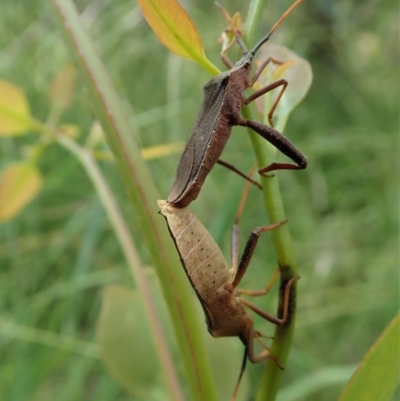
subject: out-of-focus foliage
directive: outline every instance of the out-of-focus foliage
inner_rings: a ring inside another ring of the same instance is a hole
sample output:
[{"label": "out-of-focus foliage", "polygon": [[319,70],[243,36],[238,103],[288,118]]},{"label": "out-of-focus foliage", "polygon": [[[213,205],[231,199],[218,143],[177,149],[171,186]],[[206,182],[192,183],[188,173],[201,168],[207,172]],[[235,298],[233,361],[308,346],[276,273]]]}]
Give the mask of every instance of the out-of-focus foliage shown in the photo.
[{"label": "out-of-focus foliage", "polygon": [[[294,347],[285,370],[285,391],[298,384],[302,386],[293,400],[331,400],[336,398],[350,377],[350,373],[396,313],[398,306],[398,172],[399,92],[398,15],[395,2],[359,2],[306,0],[274,34],[273,42],[287,46],[312,63],[314,78],[310,93],[290,117],[284,133],[309,157],[309,168],[303,172],[278,172],[301,274],[298,297],[299,309]],[[94,345],[94,331],[100,309],[101,289],[108,284],[132,285],[120,250],[88,179],[77,162],[61,148],[55,146],[39,160],[39,168],[46,178],[42,191],[18,217],[0,227],[0,398],[9,400],[132,400],[110,376],[99,360]],[[94,39],[126,109],[137,137],[143,147],[185,141],[201,104],[202,86],[210,78],[199,66],[169,53],[158,41],[144,20],[137,4],[129,1],[107,2],[78,1],[82,18]],[[56,102],[47,96],[52,79],[72,60],[46,6],[38,0],[28,2],[5,0],[0,15],[0,78],[21,87],[27,95],[32,113],[43,121],[57,120],[80,128],[82,138],[86,138],[94,120],[84,88],[78,84],[70,107],[61,113],[54,112]],[[244,183],[235,175],[216,167],[209,177],[193,209],[229,256],[230,229]],[[218,38],[227,23],[210,2],[184,2],[185,7],[198,29],[209,59],[220,68]],[[269,278],[276,266],[270,242],[267,237],[258,249],[243,283],[243,288],[257,288]],[[236,128],[224,153],[225,160],[246,171],[253,163],[251,147],[244,131]],[[0,169],[25,157],[26,148],[36,142],[37,135],[30,133],[19,137],[0,137]],[[173,181],[179,153],[169,157],[148,161],[161,195],[165,197]],[[253,189],[241,223],[242,241],[255,226],[267,223],[258,191]],[[282,2],[268,2],[255,40],[265,34],[282,11]],[[116,195],[123,200],[125,195],[113,165],[106,161],[102,166]],[[144,260],[148,258],[133,216],[126,216]],[[262,366],[248,366],[248,372],[255,388],[262,372]],[[224,4],[229,12],[240,11],[245,15],[245,2],[234,1]],[[261,301],[264,308],[274,311],[274,299],[273,295]],[[256,319],[260,331],[272,332],[267,324]],[[321,385],[319,378],[323,372],[330,372]],[[237,343],[237,339],[216,340]],[[232,50],[229,57],[235,59],[236,51]]]},{"label": "out-of-focus foliage", "polygon": [[26,162],[19,163],[11,164],[1,172],[0,179],[0,224],[16,216],[26,204],[32,200],[40,190],[42,183],[42,179],[40,173],[33,164]]},{"label": "out-of-focus foliage", "polygon": [[0,81],[0,135],[5,136],[20,135],[26,132],[29,128],[29,121],[30,115],[28,103],[22,90],[17,86],[5,81]]},{"label": "out-of-focus foliage", "polygon": [[390,401],[396,389],[399,385],[400,375],[400,362],[398,350],[399,350],[400,315],[399,312],[366,354],[358,369],[352,377],[342,394],[339,401],[370,400],[372,401],[378,399],[382,401]]}]

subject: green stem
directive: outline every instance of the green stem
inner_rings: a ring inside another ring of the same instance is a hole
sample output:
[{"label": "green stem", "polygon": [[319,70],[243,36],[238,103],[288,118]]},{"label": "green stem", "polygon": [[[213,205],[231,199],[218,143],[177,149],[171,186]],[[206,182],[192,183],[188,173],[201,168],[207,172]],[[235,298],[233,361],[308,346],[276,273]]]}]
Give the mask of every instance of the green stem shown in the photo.
[{"label": "green stem", "polygon": [[167,342],[163,334],[163,328],[158,316],[149,285],[145,276],[143,267],[136,248],[124,219],[119,210],[116,200],[90,151],[81,147],[73,141],[64,136],[60,135],[57,138],[59,143],[73,153],[81,163],[92,182],[104,207],[124,254],[131,272],[142,298],[151,329],[157,348],[160,361],[170,393],[174,400],[183,401],[184,397],[178,380],[173,359],[169,351]]},{"label": "green stem", "polygon": [[[279,294],[279,315],[282,310],[284,300],[284,287],[288,280],[297,276],[297,268],[293,252],[292,243],[289,230],[289,226],[286,224],[273,231],[272,234],[275,248],[281,273],[281,284]],[[271,354],[278,358],[280,365],[285,366],[286,362],[291,346],[294,330],[295,316],[296,284],[295,282],[291,288],[291,298],[289,314],[290,318],[287,324],[282,327],[276,327],[271,347]],[[274,177],[262,177],[261,180],[263,186],[264,204],[271,223],[286,220],[279,184],[276,173]],[[278,392],[283,372],[273,360],[267,360],[265,369],[257,397],[257,401],[274,401]],[[268,149],[271,145],[262,143],[259,137],[253,131],[250,134],[253,147],[257,160],[258,166],[266,166],[273,162],[274,149]]]},{"label": "green stem", "polygon": [[[279,294],[279,300],[278,315],[282,314],[281,313],[284,301],[284,287],[288,280],[297,276],[297,269],[288,225],[286,224],[273,231],[272,235],[281,273],[281,284]],[[294,331],[295,316],[296,282],[291,288],[291,298],[289,316],[288,322],[282,327],[276,327],[273,341],[271,347],[271,354],[277,358],[282,366],[285,366],[291,345]],[[272,177],[261,177],[264,199],[264,204],[271,223],[286,220],[277,174]],[[276,399],[282,377],[283,372],[273,360],[267,360],[265,369],[262,381],[257,394],[257,401],[272,401]],[[260,168],[271,164],[274,160],[276,153],[275,147],[263,140],[254,132],[249,130],[249,134],[258,165]],[[251,38],[255,29],[256,23],[260,16],[265,0],[254,0],[251,4],[246,25],[247,38]],[[249,110],[244,110],[244,116],[251,120],[251,115]]]},{"label": "green stem", "polygon": [[34,327],[17,324],[12,320],[4,316],[0,316],[1,335],[7,337],[25,342],[29,342],[55,348],[59,350],[63,350],[69,352],[73,352],[82,356],[95,359],[99,359],[98,350],[95,344],[66,335],[58,334],[54,332],[35,328]]},{"label": "green stem", "polygon": [[157,348],[160,361],[166,380],[166,384],[174,400],[183,401],[184,397],[178,380],[173,359],[169,351],[168,345],[163,335],[162,325],[159,319],[153,299],[144,271],[140,258],[125,221],[119,210],[117,202],[101,172],[90,150],[83,148],[74,141],[67,137],[59,133],[51,127],[49,128],[31,117],[30,125],[43,134],[47,144],[50,138],[54,139],[61,145],[73,154],[81,163],[92,182],[96,190],[111,223],[135,282],[142,297]]},{"label": "green stem", "polygon": [[258,21],[261,17],[262,10],[265,4],[265,0],[252,0],[250,4],[246,20],[244,32],[245,32],[245,37],[248,43],[252,43],[253,38],[255,29]]},{"label": "green stem", "polygon": [[191,399],[202,401],[216,401],[216,394],[202,333],[203,329],[198,318],[197,309],[191,288],[181,266],[174,246],[163,219],[159,216],[156,201],[160,199],[147,166],[142,157],[140,149],[132,131],[114,88],[89,36],[82,26],[76,8],[70,0],[52,0],[59,25],[64,28],[66,39],[77,60],[77,64],[86,83],[91,101],[98,119],[102,126],[113,154],[127,193],[133,207],[137,221],[162,287],[163,294],[167,304],[192,394]]},{"label": "green stem", "polygon": [[221,71],[212,63],[204,56],[204,58],[197,59],[196,62],[206,71],[212,76],[214,76],[218,75]]}]

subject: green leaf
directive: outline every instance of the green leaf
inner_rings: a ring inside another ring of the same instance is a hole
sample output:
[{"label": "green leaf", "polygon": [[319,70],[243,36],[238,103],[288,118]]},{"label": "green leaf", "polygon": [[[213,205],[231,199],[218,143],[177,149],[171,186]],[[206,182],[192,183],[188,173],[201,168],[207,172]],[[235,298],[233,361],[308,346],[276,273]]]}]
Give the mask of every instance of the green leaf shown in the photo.
[{"label": "green leaf", "polygon": [[[136,397],[150,401],[168,399],[168,394],[165,389],[153,344],[150,340],[151,336],[143,303],[139,292],[116,285],[109,285],[103,291],[102,306],[96,329],[96,341],[98,345],[101,359],[112,376],[127,390]],[[232,393],[239,374],[244,349],[239,339],[214,338],[207,333],[204,324],[204,333],[207,349],[207,353],[210,357],[213,374],[216,380],[218,399],[227,399],[226,395]],[[154,280],[150,280],[152,295],[160,316],[167,316],[158,284]],[[250,392],[250,386],[246,373],[242,380],[236,401],[248,400]],[[166,318],[162,325],[166,328],[163,333],[167,338],[174,355],[177,355],[177,349],[172,330]],[[183,364],[178,364],[177,369],[182,373]],[[160,394],[165,394],[165,398],[160,397]]]},{"label": "green leaf", "polygon": [[345,384],[350,376],[354,373],[356,367],[352,365],[344,365],[340,366],[317,367],[319,369],[310,371],[304,375],[296,379],[289,384],[283,387],[279,392],[278,401],[294,401],[313,400],[317,398],[316,395],[318,392],[325,391],[330,388],[336,388]]},{"label": "green leaf", "polygon": [[35,165],[25,162],[12,164],[5,168],[0,177],[0,223],[11,219],[17,215],[28,203],[32,201],[39,191],[42,185],[42,177]]},{"label": "green leaf", "polygon": [[183,57],[194,60],[199,57],[204,57],[204,49],[199,34],[192,21],[186,12],[177,1],[173,0],[156,1],[152,0],[138,0],[144,16],[158,38],[169,50]]},{"label": "green leaf", "polygon": [[[96,338],[102,360],[113,377],[127,390],[136,397],[150,399],[149,395],[158,388],[163,389],[163,380],[158,364],[153,343],[149,341],[150,335],[145,312],[141,298],[139,293],[116,285],[104,288],[101,312],[97,323]],[[164,390],[166,397],[168,393]]]},{"label": "green leaf", "polygon": [[340,396],[339,401],[391,401],[395,391],[398,387],[400,383],[400,315],[399,312],[396,317],[392,320],[381,335],[368,351],[363,360],[345,388]]},{"label": "green leaf", "polygon": [[[311,66],[309,62],[284,46],[269,43],[263,46],[258,56],[262,60],[271,57],[283,63],[282,67],[271,62],[263,72],[261,85],[265,85],[282,78],[288,80],[288,85],[282,97],[279,102],[273,118],[278,131],[283,132],[287,120],[290,114],[297,106],[305,96],[310,88],[313,76]],[[258,108],[268,114],[273,103],[280,90],[280,87],[255,100]]]},{"label": "green leaf", "polygon": [[177,143],[158,145],[147,147],[142,149],[142,155],[145,160],[149,160],[156,159],[176,153],[183,151],[184,147],[184,143],[183,142],[179,142]]},{"label": "green leaf", "polygon": [[176,0],[165,0],[161,1],[153,0],[137,0],[148,23],[158,38],[169,50],[185,58],[195,61],[213,75],[217,74],[219,70],[209,62],[204,53],[204,49],[200,37],[196,28],[189,16]]},{"label": "green leaf", "polygon": [[18,87],[8,82],[0,80],[0,135],[9,136],[21,135],[30,129],[30,112],[28,102],[22,90]]}]

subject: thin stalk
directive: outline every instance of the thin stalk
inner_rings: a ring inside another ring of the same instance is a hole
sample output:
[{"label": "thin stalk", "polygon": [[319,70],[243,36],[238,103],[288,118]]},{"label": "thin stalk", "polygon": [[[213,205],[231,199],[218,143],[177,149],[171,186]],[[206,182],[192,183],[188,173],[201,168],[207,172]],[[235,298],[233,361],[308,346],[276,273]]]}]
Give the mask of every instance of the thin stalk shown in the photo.
[{"label": "thin stalk", "polygon": [[258,21],[261,17],[262,10],[265,4],[265,0],[252,0],[250,4],[247,16],[244,30],[245,34],[245,39],[251,44]]},{"label": "thin stalk", "polygon": [[124,254],[130,270],[143,300],[146,313],[156,345],[161,366],[165,377],[165,381],[173,400],[184,401],[184,398],[177,375],[174,362],[169,350],[168,345],[163,335],[163,331],[146,277],[136,248],[124,219],[119,210],[116,200],[90,151],[81,147],[76,143],[65,136],[59,135],[56,140],[71,152],[81,163],[92,182],[104,207]]},{"label": "thin stalk", "polygon": [[[284,290],[285,283],[293,277],[297,277],[297,268],[294,256],[292,243],[289,230],[289,226],[287,224],[272,232],[274,244],[281,273],[281,284],[279,294],[279,299],[278,314],[282,311]],[[271,354],[277,357],[281,365],[285,365],[291,346],[294,330],[295,317],[296,283],[293,284],[291,292],[291,303],[290,318],[287,324],[283,327],[276,327],[273,341],[271,347]],[[272,177],[261,177],[264,199],[264,204],[271,223],[286,220],[277,174]],[[272,401],[276,399],[282,377],[283,372],[276,364],[273,360],[267,360],[265,369],[261,383],[257,396],[257,401]],[[250,138],[259,168],[270,165],[274,160],[276,153],[275,147],[259,137],[255,132],[249,130]],[[251,40],[258,20],[266,0],[253,0],[250,6],[248,17],[245,25],[247,38]],[[249,109],[245,109],[243,114],[246,118],[251,119],[251,114]],[[266,116],[263,122],[268,124]],[[283,128],[283,123],[279,128]]]},{"label": "thin stalk", "polygon": [[34,327],[17,324],[13,321],[4,316],[0,316],[1,335],[5,337],[10,337],[15,340],[16,339],[21,341],[34,343],[43,345],[47,347],[52,347],[61,350],[73,352],[82,356],[95,359],[99,359],[98,350],[95,344],[66,335],[59,334],[54,332],[35,328]]},{"label": "thin stalk", "polygon": [[[278,311],[282,310],[283,303],[284,287],[285,283],[293,277],[297,277],[297,267],[294,257],[291,238],[288,223],[273,231],[272,234],[281,274],[281,284],[279,294],[279,302]],[[296,281],[291,288],[290,319],[284,327],[276,327],[271,347],[271,354],[277,357],[281,365],[285,366],[286,362],[291,346],[294,330],[296,302]],[[262,177],[261,180],[263,188],[264,200],[264,204],[271,223],[286,220],[281,193],[277,176],[272,177]],[[256,401],[272,401],[276,399],[283,373],[273,360],[267,360],[265,369],[257,397]],[[268,144],[261,143],[260,139],[253,131],[250,134],[252,144],[257,160],[258,166],[266,166],[273,162],[274,158],[270,156],[275,153],[274,150],[268,152]]]},{"label": "thin stalk", "polygon": [[114,155],[115,162],[134,210],[137,221],[159,279],[173,325],[193,399],[199,401],[216,401],[216,394],[203,336],[203,330],[198,317],[196,304],[189,284],[181,266],[175,249],[164,222],[158,213],[156,202],[159,196],[147,166],[142,157],[141,152],[115,90],[88,34],[82,25],[77,11],[71,0],[52,0],[58,23],[63,29],[67,43],[75,56],[97,117],[104,130],[107,141]]},{"label": "thin stalk", "polygon": [[74,141],[67,137],[59,133],[51,127],[43,125],[37,120],[31,119],[28,123],[38,131],[43,134],[47,144],[54,139],[61,145],[74,155],[82,165],[93,184],[101,201],[116,235],[127,262],[129,268],[143,300],[145,308],[158,353],[161,365],[165,378],[166,384],[170,391],[173,400],[184,401],[184,397],[180,385],[174,365],[173,359],[169,351],[168,345],[162,333],[163,331],[145,274],[140,258],[125,221],[119,210],[118,204],[109,187],[90,150],[82,147]]}]

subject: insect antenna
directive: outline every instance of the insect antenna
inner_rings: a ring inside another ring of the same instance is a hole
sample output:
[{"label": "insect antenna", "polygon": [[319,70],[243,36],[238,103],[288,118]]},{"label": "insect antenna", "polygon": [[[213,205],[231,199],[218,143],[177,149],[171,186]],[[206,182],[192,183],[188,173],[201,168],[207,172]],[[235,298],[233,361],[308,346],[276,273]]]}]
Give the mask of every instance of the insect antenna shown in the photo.
[{"label": "insect antenna", "polygon": [[239,387],[242,377],[246,367],[247,359],[247,355],[248,351],[247,346],[245,346],[243,358],[242,362],[238,379],[236,383],[234,391],[230,400],[231,401],[235,401],[236,397]]},{"label": "insect antenna", "polygon": [[264,43],[268,41],[271,36],[274,32],[279,26],[288,16],[303,0],[297,0],[296,2],[292,4],[292,5],[280,18],[275,24],[266,36],[259,41],[250,52],[251,54],[255,55],[255,54]]}]

